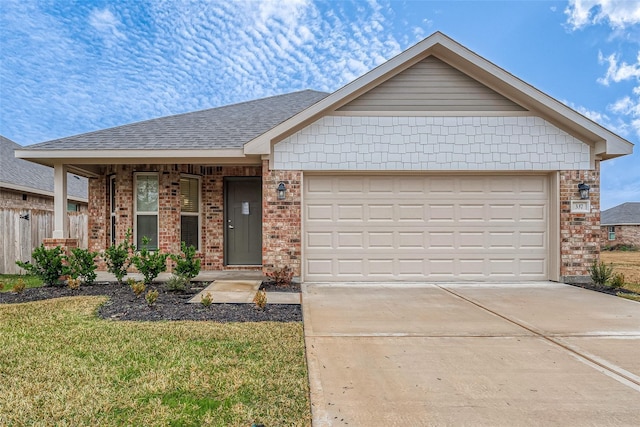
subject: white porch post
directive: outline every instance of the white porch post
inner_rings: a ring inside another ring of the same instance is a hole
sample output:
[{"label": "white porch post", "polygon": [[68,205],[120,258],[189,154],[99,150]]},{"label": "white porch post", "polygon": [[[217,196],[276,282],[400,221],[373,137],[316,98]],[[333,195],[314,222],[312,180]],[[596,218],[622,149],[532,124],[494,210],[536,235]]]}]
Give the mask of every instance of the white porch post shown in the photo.
[{"label": "white porch post", "polygon": [[63,164],[55,164],[54,169],[54,222],[53,239],[63,239],[68,237],[68,230],[66,218],[67,204],[67,166]]}]

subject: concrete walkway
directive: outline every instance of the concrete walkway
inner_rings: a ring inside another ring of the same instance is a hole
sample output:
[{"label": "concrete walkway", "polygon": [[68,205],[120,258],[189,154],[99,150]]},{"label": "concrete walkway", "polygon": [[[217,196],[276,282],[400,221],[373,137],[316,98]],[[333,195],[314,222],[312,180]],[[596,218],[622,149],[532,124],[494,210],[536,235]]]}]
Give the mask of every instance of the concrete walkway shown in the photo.
[{"label": "concrete walkway", "polygon": [[347,284],[341,285],[303,284],[303,308],[314,426],[425,426],[429,425],[510,426],[640,425],[640,303],[630,301],[566,285],[545,282],[524,284],[450,284],[442,285],[408,284],[367,285]]}]

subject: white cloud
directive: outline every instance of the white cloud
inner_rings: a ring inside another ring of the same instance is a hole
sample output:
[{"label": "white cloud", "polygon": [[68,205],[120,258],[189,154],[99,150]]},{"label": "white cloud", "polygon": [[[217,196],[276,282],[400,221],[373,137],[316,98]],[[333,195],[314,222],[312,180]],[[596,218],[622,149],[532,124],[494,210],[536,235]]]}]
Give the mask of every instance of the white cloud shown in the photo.
[{"label": "white cloud", "polygon": [[640,137],[640,53],[639,51],[635,63],[629,64],[619,60],[618,55],[614,54],[605,57],[600,52],[599,57],[599,62],[608,64],[607,70],[604,77],[597,79],[602,84],[608,86],[612,83],[618,83],[626,81],[634,81],[639,84],[632,89],[631,95],[623,96],[607,106],[607,110],[619,116],[619,119],[624,122],[629,122],[623,127],[619,126],[624,135],[632,131]]},{"label": "white cloud", "polygon": [[618,55],[612,54],[606,57],[599,53],[599,62],[608,64],[607,72],[603,78],[598,79],[598,82],[608,86],[612,81],[618,83],[618,82],[635,78],[640,80],[640,50],[639,52],[635,64],[628,64],[625,62],[620,63],[619,60]]},{"label": "white cloud", "polygon": [[107,8],[101,10],[97,9],[92,10],[89,16],[89,23],[100,35],[109,46],[118,40],[125,40],[126,36],[117,27],[123,26],[117,17]]},{"label": "white cloud", "polygon": [[569,0],[569,3],[564,12],[567,16],[567,21],[571,29],[575,30],[583,28],[587,26],[602,23],[606,23],[615,29],[624,29],[634,25],[640,23],[640,2],[633,0]]}]

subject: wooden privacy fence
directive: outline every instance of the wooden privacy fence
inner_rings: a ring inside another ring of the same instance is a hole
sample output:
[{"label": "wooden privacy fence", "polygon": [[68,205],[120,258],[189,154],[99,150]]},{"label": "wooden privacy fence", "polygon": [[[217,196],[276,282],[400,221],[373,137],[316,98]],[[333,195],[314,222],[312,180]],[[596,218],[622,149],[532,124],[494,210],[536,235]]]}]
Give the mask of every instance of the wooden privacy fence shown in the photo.
[{"label": "wooden privacy fence", "polygon": [[[15,260],[32,261],[31,256],[33,249],[39,246],[45,238],[51,238],[53,233],[54,216],[52,211],[36,209],[22,209],[0,208],[0,274],[17,274],[24,271],[15,264]],[[67,212],[68,238],[78,239],[78,247],[87,248],[88,224],[88,217],[86,213],[74,212]]]}]

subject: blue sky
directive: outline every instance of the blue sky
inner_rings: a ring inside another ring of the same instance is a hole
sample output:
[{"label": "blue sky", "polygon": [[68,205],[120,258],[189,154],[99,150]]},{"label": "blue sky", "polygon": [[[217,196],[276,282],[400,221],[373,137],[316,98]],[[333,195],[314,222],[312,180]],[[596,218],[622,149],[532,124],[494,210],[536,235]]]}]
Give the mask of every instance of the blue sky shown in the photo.
[{"label": "blue sky", "polygon": [[315,1],[299,0],[257,1],[179,1],[141,0],[75,1],[1,0],[0,5],[0,134],[24,145],[161,116],[203,109],[308,88],[331,92],[436,31],[444,33],[513,74],[637,144],[634,155],[602,163],[602,209],[627,201],[640,201],[640,1],[620,0],[523,1]]}]

